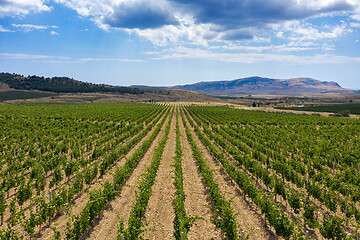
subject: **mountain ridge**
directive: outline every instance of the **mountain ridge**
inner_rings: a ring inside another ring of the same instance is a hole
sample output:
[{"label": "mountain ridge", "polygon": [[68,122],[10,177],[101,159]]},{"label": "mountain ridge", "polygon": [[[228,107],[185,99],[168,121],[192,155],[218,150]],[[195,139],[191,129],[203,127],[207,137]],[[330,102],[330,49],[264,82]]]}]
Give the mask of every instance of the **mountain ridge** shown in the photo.
[{"label": "mountain ridge", "polygon": [[311,78],[305,77],[286,79],[281,79],[265,78],[257,76],[249,77],[232,80],[212,81],[204,81],[192,84],[174,86],[173,88],[200,92],[212,95],[236,95],[253,94],[290,95],[296,95],[304,93],[329,93],[348,92],[352,90],[342,88],[337,82],[331,81],[322,81]]}]

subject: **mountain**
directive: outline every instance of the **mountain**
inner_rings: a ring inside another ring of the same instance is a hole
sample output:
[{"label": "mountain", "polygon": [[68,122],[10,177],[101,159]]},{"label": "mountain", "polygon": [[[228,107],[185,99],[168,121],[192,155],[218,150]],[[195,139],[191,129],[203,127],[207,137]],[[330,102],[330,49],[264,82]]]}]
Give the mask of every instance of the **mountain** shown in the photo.
[{"label": "mountain", "polygon": [[309,94],[318,93],[331,93],[348,92],[352,90],[342,88],[339,84],[335,82],[321,81],[310,78],[277,79],[265,78],[255,76],[253,77],[244,78],[228,81],[223,81],[201,82],[193,84],[176,86],[173,88],[200,92],[212,95],[289,95]]},{"label": "mountain", "polygon": [[35,75],[26,77],[22,75],[16,74],[4,73],[0,73],[0,83],[7,84],[10,88],[18,90],[34,90],[51,92],[62,93],[90,93],[99,92],[103,93],[138,94],[142,94],[145,92],[139,88],[129,87],[121,87],[102,84],[94,84],[75,80],[71,78],[65,77],[57,77],[47,78],[36,76]]}]

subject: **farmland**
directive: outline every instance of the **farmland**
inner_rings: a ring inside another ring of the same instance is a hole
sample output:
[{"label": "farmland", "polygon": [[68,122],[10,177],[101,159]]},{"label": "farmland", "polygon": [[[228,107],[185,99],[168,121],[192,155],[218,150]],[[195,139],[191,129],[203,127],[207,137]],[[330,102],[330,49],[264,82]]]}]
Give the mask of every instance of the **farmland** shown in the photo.
[{"label": "farmland", "polygon": [[360,124],[359,119],[334,118],[243,110],[224,107],[168,104],[110,103],[98,103],[88,104],[78,103],[74,104],[24,104],[0,106],[0,135],[1,183],[0,208],[1,222],[0,233],[1,239],[140,239],[243,239],[303,239],[307,237],[315,239],[357,239],[360,220]]},{"label": "farmland", "polygon": [[281,108],[284,109],[294,110],[307,111],[326,112],[340,113],[346,111],[353,114],[360,114],[360,104],[358,103],[349,103],[347,104],[337,104],[325,105],[327,104],[319,105],[312,105],[301,107],[295,107]]}]

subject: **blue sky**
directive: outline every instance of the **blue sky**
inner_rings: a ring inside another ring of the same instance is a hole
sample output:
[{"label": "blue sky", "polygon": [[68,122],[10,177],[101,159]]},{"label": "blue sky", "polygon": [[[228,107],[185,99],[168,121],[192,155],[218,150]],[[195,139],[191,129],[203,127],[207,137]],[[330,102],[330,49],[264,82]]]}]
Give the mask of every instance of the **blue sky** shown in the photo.
[{"label": "blue sky", "polygon": [[164,86],[215,80],[230,80],[243,77],[258,76],[273,78],[285,78],[308,77],[326,81],[335,81],[345,88],[360,89],[360,0],[182,0],[0,0],[0,72],[12,72],[25,75],[56,76],[66,76],[88,82],[118,85],[129,85],[140,84]]}]

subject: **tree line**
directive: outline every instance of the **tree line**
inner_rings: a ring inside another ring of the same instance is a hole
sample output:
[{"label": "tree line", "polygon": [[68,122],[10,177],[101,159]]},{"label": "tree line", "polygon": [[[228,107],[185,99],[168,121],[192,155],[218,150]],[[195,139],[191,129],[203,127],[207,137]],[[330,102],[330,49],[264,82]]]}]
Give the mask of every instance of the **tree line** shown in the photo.
[{"label": "tree line", "polygon": [[139,88],[129,87],[123,87],[113,86],[102,84],[96,84],[78,81],[71,78],[65,77],[57,77],[47,78],[34,75],[26,77],[22,75],[17,74],[5,73],[0,73],[0,81],[9,85],[9,87],[20,90],[35,90],[52,92],[61,93],[90,93],[99,92],[103,93],[138,94],[142,94],[145,92]]}]

